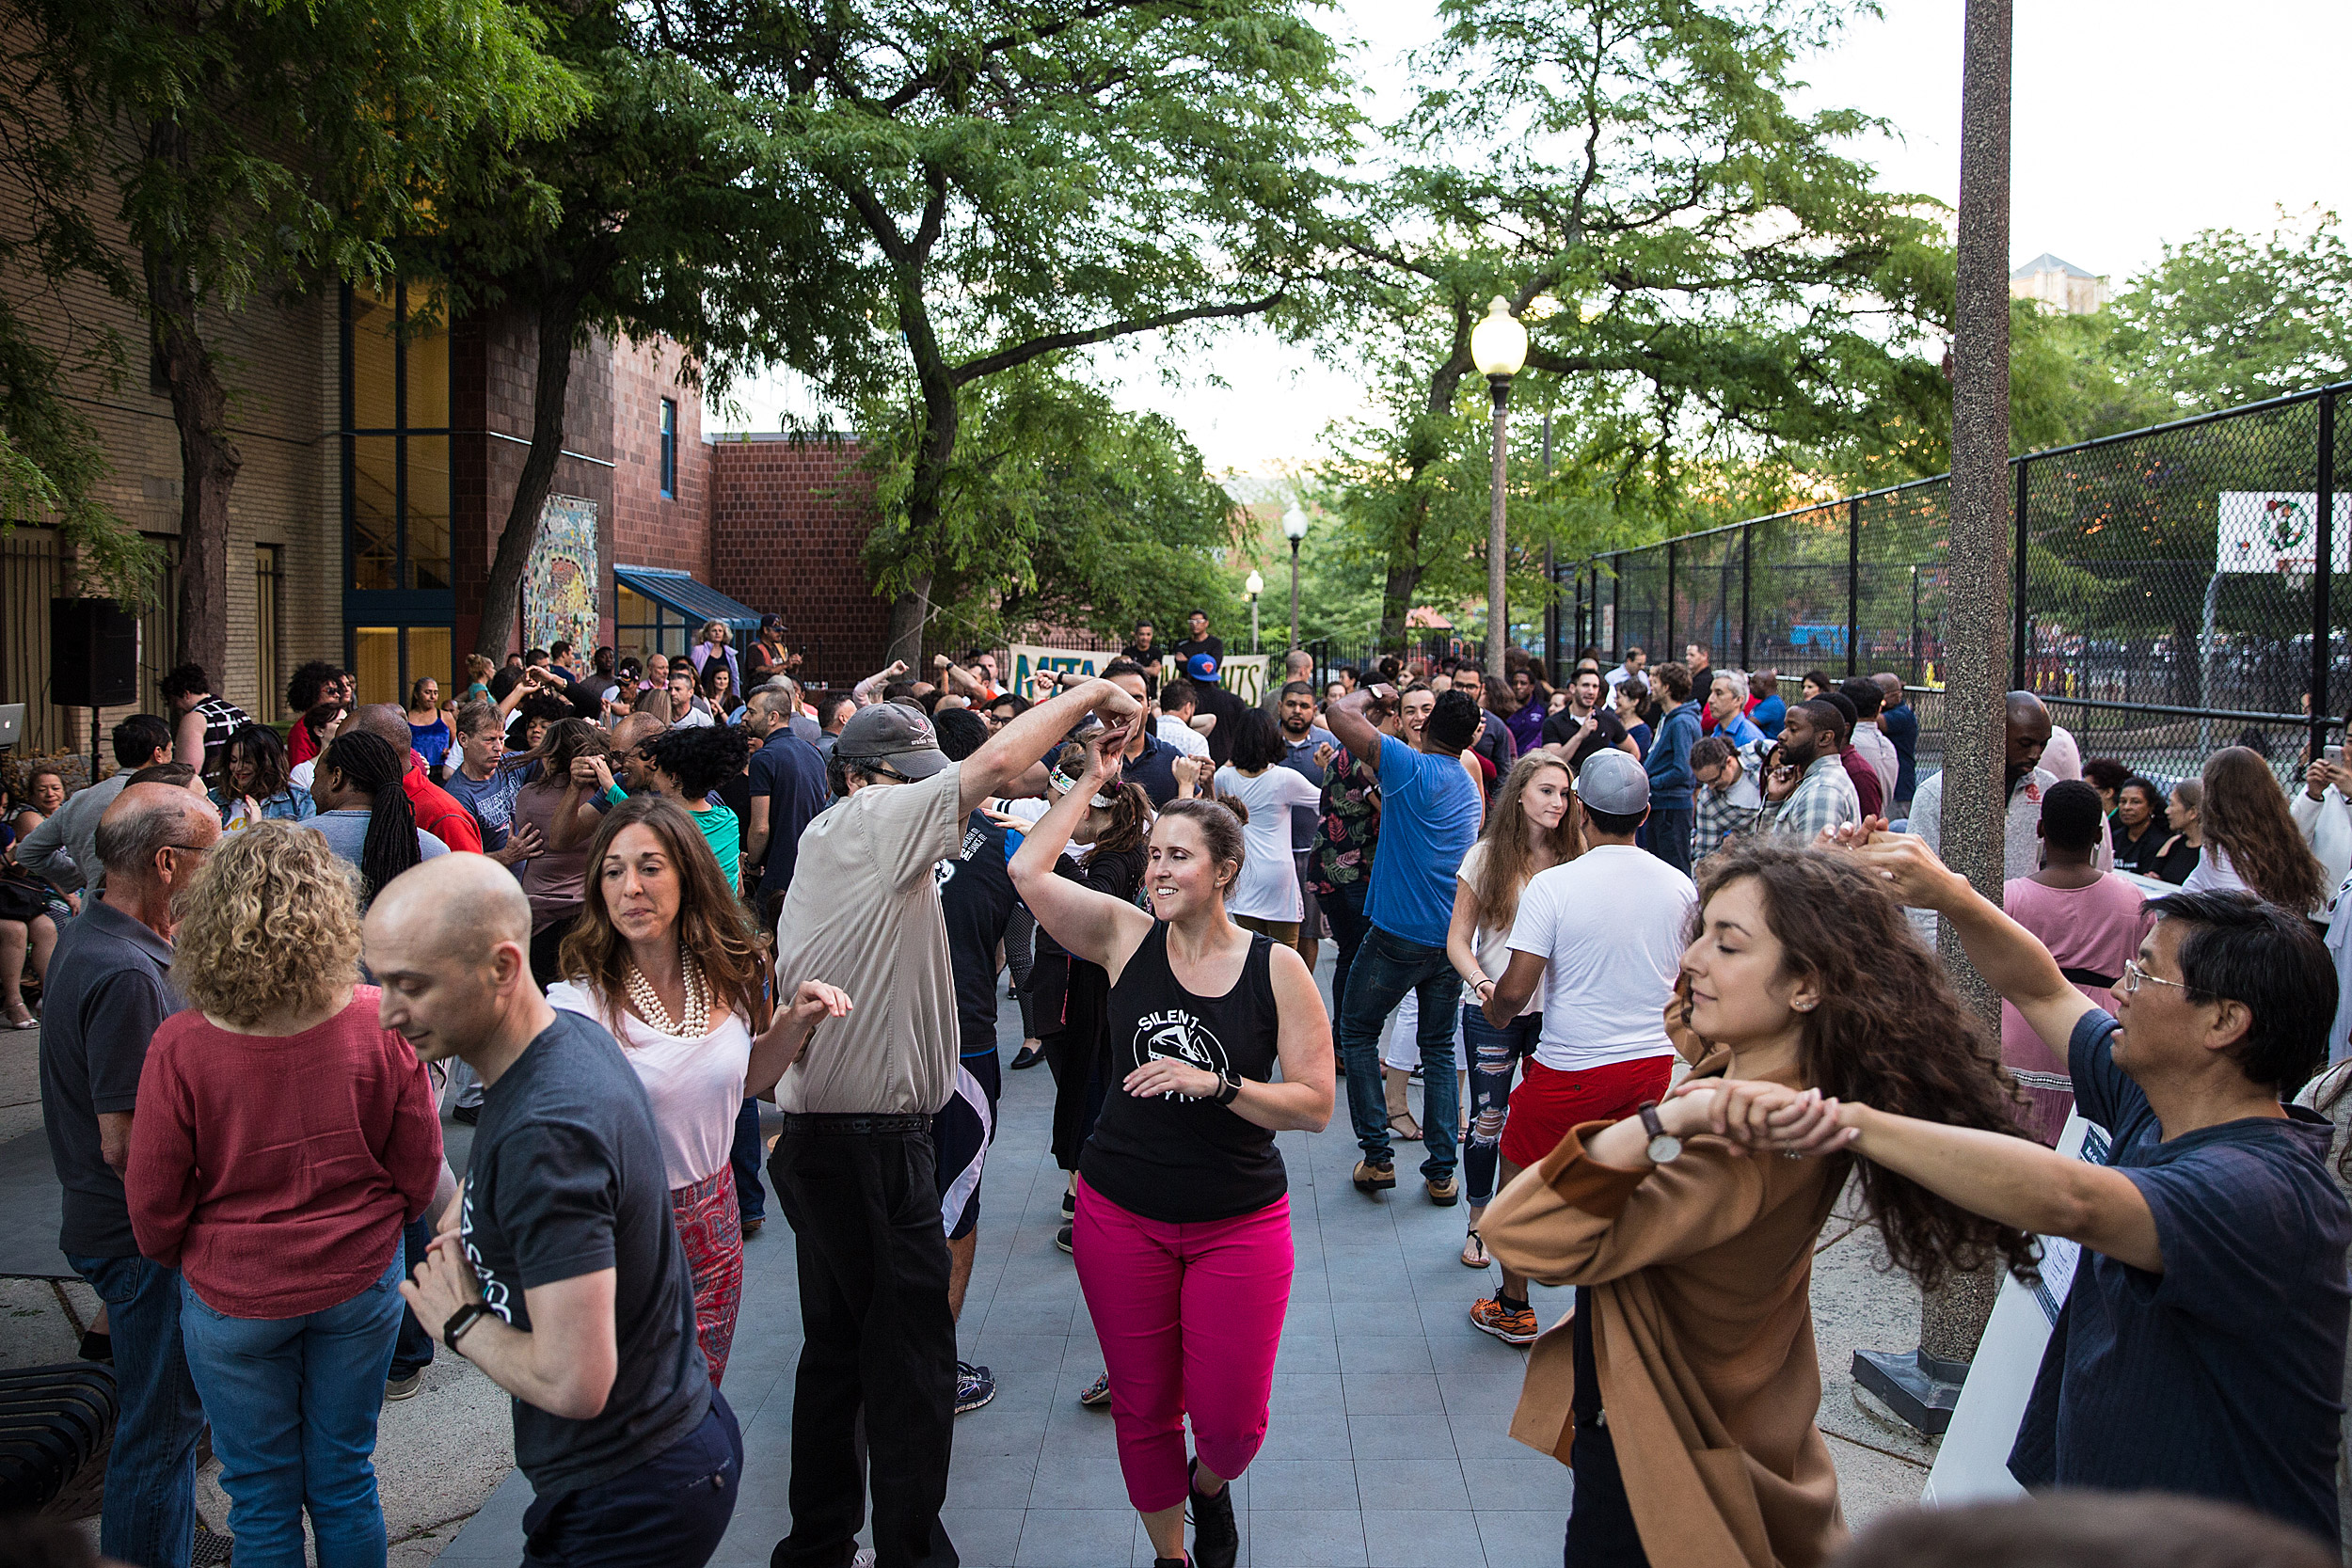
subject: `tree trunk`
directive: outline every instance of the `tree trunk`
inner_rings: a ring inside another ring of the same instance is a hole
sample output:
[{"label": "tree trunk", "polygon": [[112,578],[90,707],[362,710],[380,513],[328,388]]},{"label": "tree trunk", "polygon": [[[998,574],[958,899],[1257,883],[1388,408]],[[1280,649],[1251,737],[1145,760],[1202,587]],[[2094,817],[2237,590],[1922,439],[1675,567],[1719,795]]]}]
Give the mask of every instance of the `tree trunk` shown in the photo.
[{"label": "tree trunk", "polygon": [[181,446],[183,486],[175,662],[200,664],[215,692],[228,689],[229,499],[243,459],[226,431],[227,395],[215,359],[202,337],[185,271],[170,248],[151,246],[142,254],[156,351],[167,384]]},{"label": "tree trunk", "polygon": [[582,301],[576,291],[566,288],[543,295],[536,313],[537,348],[532,444],[501,535],[485,588],[474,651],[495,663],[502,662],[514,636],[521,592],[538,535],[543,511],[563,450],[564,415],[574,340]]},{"label": "tree trunk", "polygon": [[[960,424],[960,405],[946,358],[929,329],[928,317],[908,317],[921,322],[921,330],[908,333],[922,395],[921,420],[915,463],[908,496],[905,545],[913,552],[928,552],[935,537],[944,490]],[[903,661],[911,671],[923,672],[922,645],[935,574],[926,566],[910,575],[907,589],[891,604],[885,661]]]}]

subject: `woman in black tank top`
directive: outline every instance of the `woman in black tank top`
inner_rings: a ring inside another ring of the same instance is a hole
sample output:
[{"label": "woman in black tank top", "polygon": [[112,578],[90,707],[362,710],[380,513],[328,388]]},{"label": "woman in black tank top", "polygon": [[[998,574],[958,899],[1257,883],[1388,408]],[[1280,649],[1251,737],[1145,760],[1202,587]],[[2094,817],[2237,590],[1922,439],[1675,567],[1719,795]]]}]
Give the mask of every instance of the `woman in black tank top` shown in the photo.
[{"label": "woman in black tank top", "polygon": [[[1034,826],[1009,865],[1013,880],[1042,928],[1073,956],[1102,965],[1112,978],[1105,1010],[1112,1080],[1098,1124],[1080,1159],[1074,1248],[1082,1285],[1105,1355],[1123,1476],[1163,1568],[1183,1568],[1185,1501],[1196,1516],[1192,1563],[1210,1568],[1234,1563],[1239,1541],[1227,1482],[1245,1469],[1264,1438],[1273,1364],[1293,1271],[1285,1176],[1273,1133],[1283,1129],[1322,1130],[1332,1117],[1334,1076],[1329,1022],[1310,973],[1295,952],[1232,924],[1224,900],[1243,861],[1240,823],[1223,804],[1174,801],[1153,825],[1144,879],[1153,913],[1057,876],[1053,868],[1092,793],[1116,784],[1127,732],[1120,726],[1089,743],[1086,777]],[[1187,1467],[1183,1425],[1189,1415],[1197,1455]]]}]

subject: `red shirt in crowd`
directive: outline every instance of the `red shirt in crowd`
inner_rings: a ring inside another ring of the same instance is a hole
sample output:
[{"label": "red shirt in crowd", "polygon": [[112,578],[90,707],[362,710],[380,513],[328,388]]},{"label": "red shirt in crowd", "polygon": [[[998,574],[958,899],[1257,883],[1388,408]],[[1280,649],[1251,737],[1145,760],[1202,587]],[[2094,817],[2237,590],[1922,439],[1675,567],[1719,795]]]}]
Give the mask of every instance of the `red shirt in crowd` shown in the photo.
[{"label": "red shirt in crowd", "polygon": [[433,783],[426,772],[421,756],[411,752],[411,768],[402,781],[419,827],[438,838],[453,851],[483,852],[484,847],[479,825],[469,812],[455,798]]},{"label": "red shirt in crowd", "polygon": [[287,738],[290,766],[296,766],[318,756],[322,751],[307,723],[298,721],[290,728]]},{"label": "red shirt in crowd", "polygon": [[1883,815],[1883,788],[1875,768],[1863,753],[1849,745],[1841,753],[1841,762],[1855,788],[1863,816]]},{"label": "red shirt in crowd", "polygon": [[158,1028],[144,1061],[125,1176],[125,1194],[135,1234],[145,1256],[181,1270],[205,1303],[231,1317],[273,1319],[304,1315],[346,1302],[382,1275],[405,1225],[428,1208],[442,1166],[440,1124],[426,1070],[404,1037],[379,1026],[377,989],[361,985],[338,1015],[295,1036],[242,1035],[215,1026],[194,1009],[180,1012]]}]

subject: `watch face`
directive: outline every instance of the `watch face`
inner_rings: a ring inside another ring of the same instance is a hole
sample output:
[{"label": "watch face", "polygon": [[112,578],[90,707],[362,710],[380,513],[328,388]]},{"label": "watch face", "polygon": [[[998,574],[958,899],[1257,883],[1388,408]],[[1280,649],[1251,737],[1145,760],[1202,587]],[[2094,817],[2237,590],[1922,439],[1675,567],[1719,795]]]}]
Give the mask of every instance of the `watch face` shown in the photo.
[{"label": "watch face", "polygon": [[1649,1138],[1646,1153],[1652,1164],[1661,1164],[1671,1162],[1678,1156],[1682,1149],[1681,1140],[1670,1134],[1661,1132]]}]

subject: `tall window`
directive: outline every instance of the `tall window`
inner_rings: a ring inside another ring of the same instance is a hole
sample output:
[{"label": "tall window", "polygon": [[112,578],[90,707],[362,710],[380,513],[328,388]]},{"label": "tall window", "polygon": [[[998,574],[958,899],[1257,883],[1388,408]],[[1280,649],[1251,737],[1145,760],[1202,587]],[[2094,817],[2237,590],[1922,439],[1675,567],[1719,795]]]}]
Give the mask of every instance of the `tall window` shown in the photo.
[{"label": "tall window", "polygon": [[660,494],[664,499],[675,499],[676,492],[676,403],[666,398],[660,401]]},{"label": "tall window", "polygon": [[430,285],[402,283],[382,293],[358,285],[345,292],[344,348],[347,589],[360,593],[451,591],[450,368],[448,336]]},{"label": "tall window", "polygon": [[283,681],[279,657],[281,622],[282,546],[256,545],[255,555],[257,627],[255,645],[260,713],[273,713],[283,699]]},{"label": "tall window", "polygon": [[682,657],[698,636],[702,622],[690,623],[681,613],[620,583],[616,592],[614,643],[618,656],[635,656],[642,660],[648,655],[656,653]]}]

